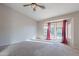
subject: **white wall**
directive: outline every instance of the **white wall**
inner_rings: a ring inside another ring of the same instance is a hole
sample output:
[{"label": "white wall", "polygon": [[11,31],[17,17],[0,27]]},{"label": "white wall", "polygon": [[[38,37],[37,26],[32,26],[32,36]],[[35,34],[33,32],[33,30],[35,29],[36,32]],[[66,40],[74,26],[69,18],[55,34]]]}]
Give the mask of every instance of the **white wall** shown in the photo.
[{"label": "white wall", "polygon": [[30,18],[29,18],[26,16],[14,10],[13,10],[10,8],[4,5],[0,4],[0,46],[3,45],[10,44],[18,42],[24,41],[28,39],[36,38],[36,31],[37,29],[36,26],[37,28],[36,23],[37,25],[36,21]]},{"label": "white wall", "polygon": [[66,18],[71,19],[73,20],[71,20],[72,24],[71,30],[72,28],[71,33],[72,39],[70,39],[70,45],[76,48],[79,48],[79,11],[71,13],[63,15],[62,15],[55,17],[50,18],[46,20],[40,21],[38,24],[38,26],[39,30],[38,28],[37,33],[38,37],[39,37],[44,40],[43,37],[43,26],[45,22],[53,20],[64,19],[68,19]]}]

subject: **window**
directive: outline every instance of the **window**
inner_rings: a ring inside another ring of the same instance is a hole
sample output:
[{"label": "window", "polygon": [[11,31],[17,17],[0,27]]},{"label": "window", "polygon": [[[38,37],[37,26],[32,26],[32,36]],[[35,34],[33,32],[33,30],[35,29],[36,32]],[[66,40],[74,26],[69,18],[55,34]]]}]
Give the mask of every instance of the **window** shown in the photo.
[{"label": "window", "polygon": [[48,38],[46,37],[47,35],[47,27],[48,29],[47,24],[44,24],[44,39]]},{"label": "window", "polygon": [[[58,42],[62,42],[62,31],[63,21],[58,21],[60,22],[51,22],[51,26],[50,35],[52,41]],[[66,24],[66,34],[68,41],[71,40],[71,22],[69,20]],[[44,34],[45,40],[47,37],[47,32],[48,24],[44,24]]]},{"label": "window", "polygon": [[62,39],[62,29],[63,28],[59,27],[57,29],[57,39]]},{"label": "window", "polygon": [[62,39],[62,22],[55,23],[57,24],[56,28],[57,28],[56,34],[57,32],[57,39]]},{"label": "window", "polygon": [[55,39],[55,23],[51,23],[51,33],[50,31],[51,35],[51,39]]},{"label": "window", "polygon": [[71,22],[69,22],[68,24],[68,28],[67,31],[68,29],[67,33],[68,39],[71,40]]},{"label": "window", "polygon": [[[55,22],[53,23],[52,21],[51,26],[51,30],[50,31],[51,35],[50,33],[52,41],[59,42],[63,41],[62,40],[62,22]],[[46,23],[44,26],[44,35],[46,39],[47,33],[47,27],[48,27]]]}]

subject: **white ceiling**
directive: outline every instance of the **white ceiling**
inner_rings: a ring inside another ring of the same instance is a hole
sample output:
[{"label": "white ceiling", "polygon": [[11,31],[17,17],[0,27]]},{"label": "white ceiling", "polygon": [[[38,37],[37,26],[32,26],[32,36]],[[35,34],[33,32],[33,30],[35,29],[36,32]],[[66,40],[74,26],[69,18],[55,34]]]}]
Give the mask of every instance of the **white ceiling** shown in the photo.
[{"label": "white ceiling", "polygon": [[20,12],[21,13],[25,14],[25,15],[34,19],[38,21],[52,17],[58,16],[61,15],[68,13],[75,12],[75,11],[79,11],[79,4],[77,3],[40,3],[40,5],[44,5],[46,8],[47,9],[43,9],[37,8],[37,11],[34,12],[30,6],[28,7],[24,7],[22,6],[26,3],[22,4],[24,3],[6,3],[5,5],[14,9],[15,10]]}]

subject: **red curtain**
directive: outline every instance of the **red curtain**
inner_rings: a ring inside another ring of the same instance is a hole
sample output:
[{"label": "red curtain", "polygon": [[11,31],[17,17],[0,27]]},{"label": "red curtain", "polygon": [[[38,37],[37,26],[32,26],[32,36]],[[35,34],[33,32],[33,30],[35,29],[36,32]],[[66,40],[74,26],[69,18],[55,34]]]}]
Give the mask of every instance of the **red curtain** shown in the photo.
[{"label": "red curtain", "polygon": [[50,23],[48,23],[47,35],[47,40],[50,40]]},{"label": "red curtain", "polygon": [[62,43],[67,44],[68,42],[67,43],[66,32],[66,26],[67,20],[63,20],[62,32]]}]

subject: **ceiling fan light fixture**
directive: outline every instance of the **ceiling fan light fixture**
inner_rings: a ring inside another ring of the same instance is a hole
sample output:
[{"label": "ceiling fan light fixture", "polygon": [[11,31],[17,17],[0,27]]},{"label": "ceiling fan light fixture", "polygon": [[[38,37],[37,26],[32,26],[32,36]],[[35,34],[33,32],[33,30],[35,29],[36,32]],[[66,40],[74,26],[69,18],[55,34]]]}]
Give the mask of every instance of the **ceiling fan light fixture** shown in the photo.
[{"label": "ceiling fan light fixture", "polygon": [[45,9],[45,7],[36,3],[33,3],[29,4],[23,5],[24,7],[28,6],[32,6],[30,7],[34,10],[32,11],[36,11],[37,6],[38,7],[44,9]]},{"label": "ceiling fan light fixture", "polygon": [[34,11],[35,11],[37,6],[34,4],[31,5],[31,6]]}]

